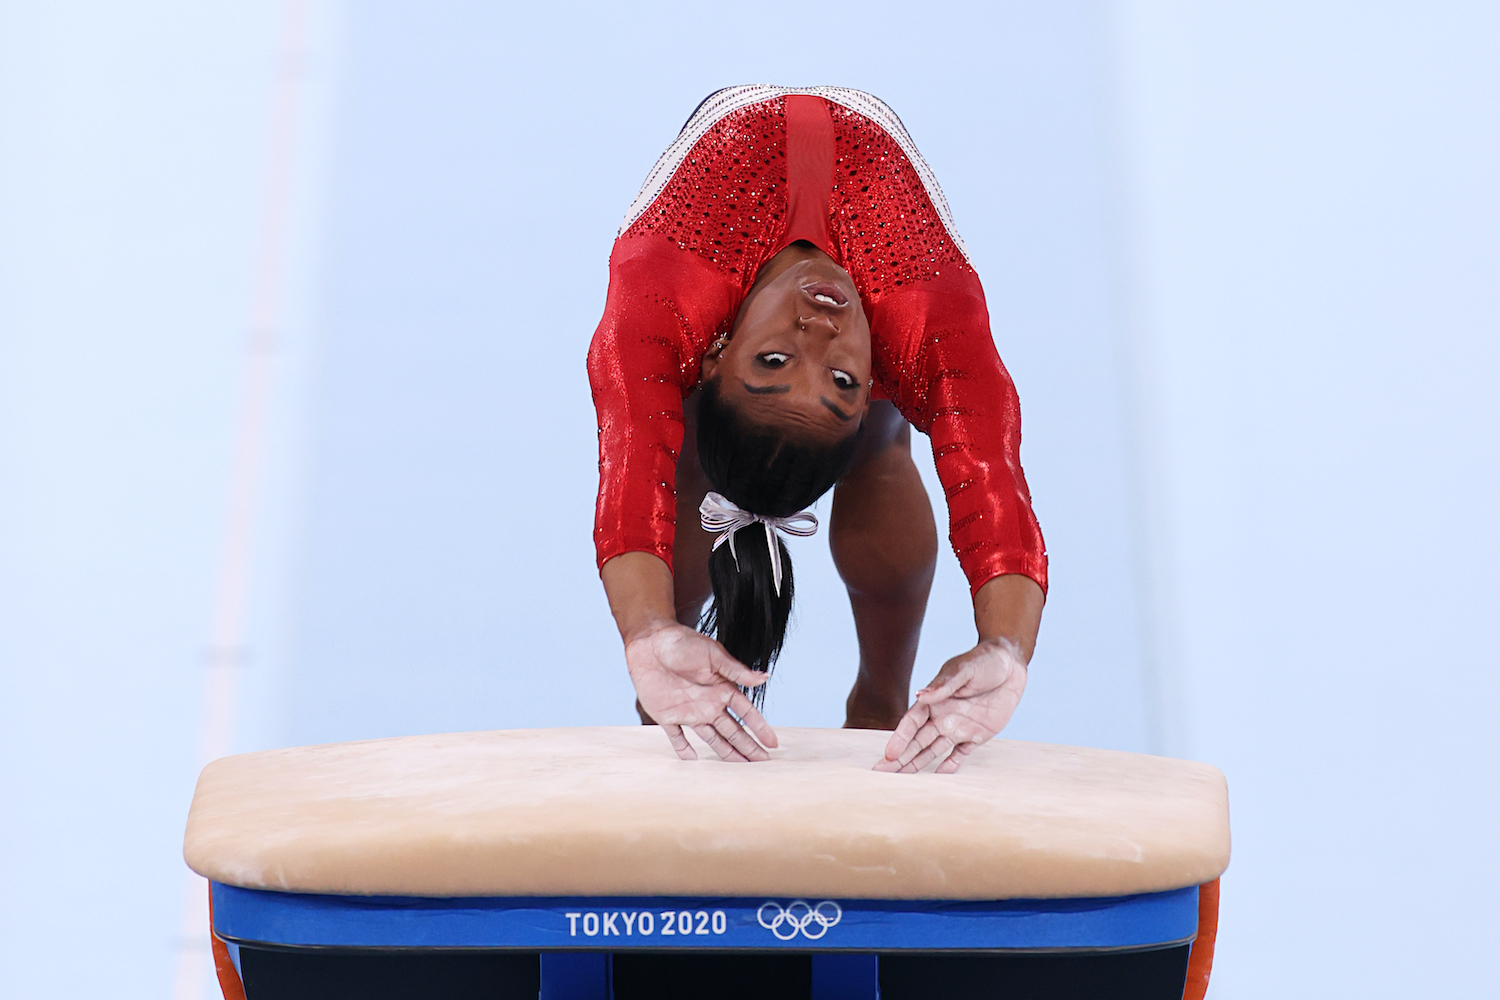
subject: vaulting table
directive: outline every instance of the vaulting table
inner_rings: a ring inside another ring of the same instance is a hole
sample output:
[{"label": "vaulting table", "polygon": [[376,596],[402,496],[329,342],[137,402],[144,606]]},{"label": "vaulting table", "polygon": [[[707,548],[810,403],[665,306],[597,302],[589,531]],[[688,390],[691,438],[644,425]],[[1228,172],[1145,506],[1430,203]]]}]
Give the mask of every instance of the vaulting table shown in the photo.
[{"label": "vaulting table", "polygon": [[201,774],[186,829],[185,860],[211,883],[213,933],[225,995],[289,996],[286,980],[313,983],[314,971],[285,972],[285,962],[442,953],[484,981],[484,995],[573,1000],[670,993],[661,963],[733,953],[805,971],[805,995],[818,998],[1030,996],[1021,980],[1052,975],[1048,996],[1070,996],[1065,980],[1113,975],[1113,996],[1183,996],[1201,995],[1212,941],[1206,934],[1189,966],[1194,939],[1217,919],[1217,879],[1229,860],[1227,793],[1223,775],[1209,765],[1137,754],[998,740],[975,752],[958,775],[896,775],[871,771],[889,734],[870,731],[781,728],[771,762],[678,761],[658,728],[633,726],[445,734],[267,751],[215,760]]}]

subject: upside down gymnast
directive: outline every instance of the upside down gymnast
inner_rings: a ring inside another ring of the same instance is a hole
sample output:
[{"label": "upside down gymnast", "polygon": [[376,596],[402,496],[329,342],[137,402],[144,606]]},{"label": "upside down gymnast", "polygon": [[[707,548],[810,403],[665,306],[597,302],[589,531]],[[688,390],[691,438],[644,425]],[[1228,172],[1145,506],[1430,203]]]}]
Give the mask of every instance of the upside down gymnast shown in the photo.
[{"label": "upside down gymnast", "polygon": [[[1020,419],[1017,394],[993,344],[982,288],[936,182],[894,112],[873,96],[849,89],[746,86],[717,91],[702,103],[649,175],[613,246],[606,308],[589,350],[588,370],[599,422],[600,478],[594,539],[602,580],[621,635],[642,721],[661,725],[679,756],[694,759],[686,727],[726,761],[764,760],[777,737],[756,707],[784,640],[793,596],[790,558],[777,533],[810,534],[818,520],[804,509],[833,489],[828,531],[834,562],[849,593],[859,645],[858,673],[846,704],[846,727],[894,729],[877,770],[949,772],[1006,725],[1022,696],[1045,598],[1048,562],[1019,459]],[[910,678],[938,551],[934,515],[910,452],[911,427],[928,435],[948,503],[951,541],[970,584],[978,637],[975,647],[952,657],[909,704]]]}]

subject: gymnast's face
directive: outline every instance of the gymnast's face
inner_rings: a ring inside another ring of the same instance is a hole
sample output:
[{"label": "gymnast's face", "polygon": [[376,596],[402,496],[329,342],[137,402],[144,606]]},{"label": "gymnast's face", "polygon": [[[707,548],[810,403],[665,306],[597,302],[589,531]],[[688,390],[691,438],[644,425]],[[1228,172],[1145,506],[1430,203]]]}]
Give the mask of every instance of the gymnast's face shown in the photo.
[{"label": "gymnast's face", "polygon": [[871,341],[869,324],[850,275],[823,252],[806,245],[795,245],[777,255],[761,271],[740,310],[729,341],[718,355],[704,359],[703,379],[719,377],[723,400],[751,421],[816,440],[835,441],[855,432],[868,409],[871,373]]}]

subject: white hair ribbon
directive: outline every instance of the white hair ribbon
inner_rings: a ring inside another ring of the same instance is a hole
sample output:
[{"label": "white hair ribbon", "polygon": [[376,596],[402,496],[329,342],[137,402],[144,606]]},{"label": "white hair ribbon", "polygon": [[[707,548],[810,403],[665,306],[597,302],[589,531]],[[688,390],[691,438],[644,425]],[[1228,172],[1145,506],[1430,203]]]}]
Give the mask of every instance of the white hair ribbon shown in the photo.
[{"label": "white hair ribbon", "polygon": [[819,523],[815,514],[805,511],[784,517],[758,515],[744,510],[717,492],[710,491],[705,496],[700,506],[701,523],[704,530],[718,535],[712,547],[716,550],[727,541],[737,569],[739,565],[733,535],[740,529],[759,522],[764,525],[771,559],[775,592],[779,597],[782,572],[780,549],[775,534],[777,530],[800,537],[810,537],[816,533]]}]

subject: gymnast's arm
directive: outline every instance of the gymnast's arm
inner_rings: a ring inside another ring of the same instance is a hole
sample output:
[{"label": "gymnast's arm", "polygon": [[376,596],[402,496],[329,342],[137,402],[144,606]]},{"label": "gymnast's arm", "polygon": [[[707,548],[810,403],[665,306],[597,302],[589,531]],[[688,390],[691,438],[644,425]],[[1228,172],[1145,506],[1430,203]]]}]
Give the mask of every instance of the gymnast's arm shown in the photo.
[{"label": "gymnast's arm", "polygon": [[[1042,589],[1031,577],[1021,574],[1006,574],[989,579],[973,596],[975,623],[980,643],[1006,641],[1015,647],[1023,671],[1033,655],[1046,597]],[[946,676],[940,671],[938,678]]]},{"label": "gymnast's arm", "polygon": [[978,638],[975,647],[948,660],[901,720],[876,769],[914,772],[937,759],[939,773],[956,771],[967,755],[1006,726],[1021,698],[1045,600],[1047,557],[1019,460],[1020,412],[1015,388],[995,349],[977,276],[965,271],[880,305],[881,321],[905,334],[890,340],[914,346],[889,366],[897,373],[895,399],[914,426],[930,435],[936,466],[948,500],[951,542],[971,585]]},{"label": "gymnast's arm", "polygon": [[727,312],[722,283],[695,271],[694,261],[656,252],[657,243],[622,236],[611,259],[611,277],[605,312],[589,348],[588,371],[599,422],[600,480],[595,523],[596,552],[605,589],[624,643],[627,667],[643,708],[663,729],[680,758],[697,757],[682,729],[690,726],[722,759],[757,760],[769,757],[762,745],[775,747],[776,735],[740,689],[766,680],[732,658],[719,643],[675,622],[671,560],[675,528],[674,471],[683,436],[683,394],[696,381],[702,350],[684,331],[714,330],[718,314]]}]

